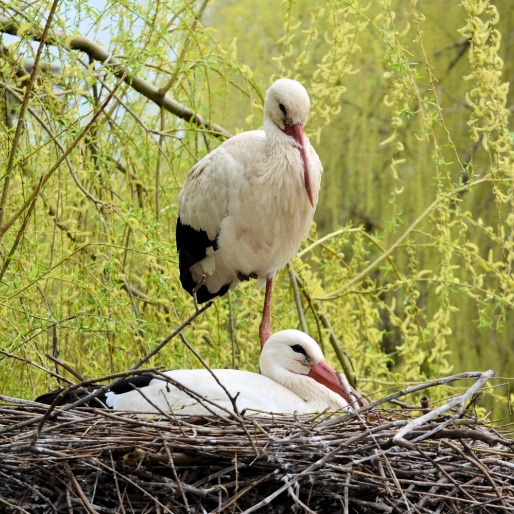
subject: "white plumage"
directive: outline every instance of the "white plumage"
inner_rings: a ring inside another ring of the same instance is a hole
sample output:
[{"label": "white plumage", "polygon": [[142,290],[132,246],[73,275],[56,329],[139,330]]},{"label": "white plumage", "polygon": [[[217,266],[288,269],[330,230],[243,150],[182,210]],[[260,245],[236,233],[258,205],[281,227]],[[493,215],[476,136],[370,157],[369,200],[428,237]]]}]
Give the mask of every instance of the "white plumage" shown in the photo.
[{"label": "white plumage", "polygon": [[[211,370],[237,403],[237,407],[240,412],[244,410],[271,413],[310,413],[328,410],[332,411],[348,408],[348,400],[333,369],[326,363],[319,347],[313,339],[304,333],[296,330],[285,330],[272,335],[262,350],[260,364],[262,374],[226,369]],[[213,402],[233,412],[233,405],[227,394],[207,369],[167,371],[165,375],[194,393],[195,398],[174,385],[164,380],[151,379],[146,386],[120,394],[113,392],[106,392],[106,404],[113,409],[134,411],[167,412],[172,411],[177,414],[208,415],[214,412],[224,412],[209,402]],[[118,388],[127,391],[127,381]]]},{"label": "white plumage", "polygon": [[189,173],[179,197],[179,218],[177,224],[177,244],[182,285],[201,303],[224,293],[242,280],[257,278],[261,287],[266,282],[265,305],[260,333],[262,346],[271,333],[270,309],[272,281],[278,269],[282,268],[297,251],[311,224],[318,198],[322,169],[318,156],[303,133],[310,107],[309,97],[303,86],[294,80],[279,79],[267,91],[264,107],[264,130],[249,131],[232,137],[202,159]]}]

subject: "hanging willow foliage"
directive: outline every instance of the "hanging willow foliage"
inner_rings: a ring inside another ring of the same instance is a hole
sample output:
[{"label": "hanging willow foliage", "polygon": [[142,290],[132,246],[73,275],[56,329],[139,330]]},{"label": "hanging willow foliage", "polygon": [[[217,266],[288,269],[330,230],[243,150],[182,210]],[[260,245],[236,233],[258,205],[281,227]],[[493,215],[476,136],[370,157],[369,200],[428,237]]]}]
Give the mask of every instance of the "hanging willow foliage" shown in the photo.
[{"label": "hanging willow foliage", "polygon": [[[98,7],[79,0],[65,0],[47,5],[14,1],[0,6],[1,161],[6,165],[0,179],[0,316],[4,343],[0,361],[0,383],[5,394],[28,398],[58,385],[45,370],[53,369],[66,381],[126,370],[187,318],[195,308],[179,284],[174,236],[178,190],[194,162],[235,132],[261,127],[263,94],[270,83],[278,75],[298,78],[310,92],[313,108],[308,128],[325,168],[321,198],[312,232],[289,269],[278,273],[274,295],[273,329],[303,327],[322,343],[328,358],[359,378],[362,389],[373,392],[462,370],[491,368],[508,377],[512,368],[513,236],[512,139],[508,124],[511,48],[502,41],[514,9],[485,0],[420,4],[413,0],[365,2],[301,0],[282,3],[274,9],[262,9],[262,3],[120,2]],[[262,294],[250,282],[219,301],[183,332],[212,366],[257,370],[257,336]],[[174,340],[155,357],[155,364],[179,368],[198,365],[180,342]],[[484,403],[499,416],[510,416],[503,389]],[[448,392],[441,388],[434,396],[443,398]]]}]

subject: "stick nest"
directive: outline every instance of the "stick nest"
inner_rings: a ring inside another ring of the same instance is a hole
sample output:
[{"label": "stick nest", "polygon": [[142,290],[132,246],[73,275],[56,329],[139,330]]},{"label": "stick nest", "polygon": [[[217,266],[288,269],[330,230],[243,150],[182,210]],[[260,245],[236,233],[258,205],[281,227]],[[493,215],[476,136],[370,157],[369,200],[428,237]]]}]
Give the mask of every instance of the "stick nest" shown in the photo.
[{"label": "stick nest", "polygon": [[[10,513],[147,513],[260,512],[381,513],[512,512],[514,508],[514,443],[506,434],[473,417],[463,403],[470,396],[465,394],[437,409],[424,409],[396,401],[406,390],[350,413],[304,417],[251,417],[237,414],[229,422],[214,417],[182,417],[178,415],[143,418],[130,414],[90,408],[52,408],[31,402],[4,398],[0,406],[0,511]],[[397,404],[386,409],[386,402]]]}]

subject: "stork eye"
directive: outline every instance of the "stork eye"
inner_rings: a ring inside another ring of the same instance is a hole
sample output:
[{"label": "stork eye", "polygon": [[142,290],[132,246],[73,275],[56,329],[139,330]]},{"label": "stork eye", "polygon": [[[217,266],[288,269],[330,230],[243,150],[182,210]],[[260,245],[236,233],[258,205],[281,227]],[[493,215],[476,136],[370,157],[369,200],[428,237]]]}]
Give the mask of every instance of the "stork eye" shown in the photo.
[{"label": "stork eye", "polygon": [[308,356],[307,353],[303,347],[299,344],[294,344],[296,345],[291,346],[292,350],[303,355],[307,357]]},{"label": "stork eye", "polygon": [[279,107],[283,114],[285,115],[287,114],[285,106],[281,103],[279,103]]}]

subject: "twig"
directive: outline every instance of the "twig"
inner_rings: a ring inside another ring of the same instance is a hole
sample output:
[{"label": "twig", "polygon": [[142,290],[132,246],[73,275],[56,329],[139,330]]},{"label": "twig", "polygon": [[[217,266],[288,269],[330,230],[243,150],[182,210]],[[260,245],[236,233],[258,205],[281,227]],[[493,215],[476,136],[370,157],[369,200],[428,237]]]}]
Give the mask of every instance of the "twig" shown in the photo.
[{"label": "twig", "polygon": [[301,501],[299,497],[295,494],[293,488],[290,486],[288,489],[288,494],[293,498],[294,502],[302,508],[306,513],[311,514],[317,514],[316,512],[309,508],[306,504]]},{"label": "twig", "polygon": [[[189,388],[177,380],[161,372],[155,371],[154,372],[145,374],[153,377],[153,378],[167,382],[171,384],[175,387],[184,392],[203,406],[208,412],[224,422],[229,424],[233,422],[230,419],[234,417],[234,413],[221,405],[215,401],[201,395],[194,390]],[[135,387],[134,389],[143,397],[148,404],[156,410],[159,414],[169,418],[169,414],[161,409],[151,398],[146,395],[145,388],[139,388]],[[174,416],[178,413],[170,407],[169,409]],[[228,417],[224,416],[221,412],[226,412]],[[213,408],[218,409],[221,413],[213,409]]]},{"label": "twig", "polygon": [[229,290],[227,295],[228,299],[229,311],[229,333],[231,345],[232,369],[236,369],[236,333],[234,320],[234,316],[231,291]]},{"label": "twig", "polygon": [[393,437],[393,441],[397,443],[405,438],[405,436],[420,426],[438,417],[447,411],[459,405],[457,413],[452,416],[444,423],[428,433],[418,437],[414,441],[422,440],[427,437],[430,437],[435,431],[440,430],[462,415],[465,407],[466,400],[473,396],[483,385],[495,375],[494,370],[489,370],[477,376],[477,381],[464,393],[451,399],[450,401],[438,408],[433,410],[422,416],[411,421]]},{"label": "twig", "polygon": [[[356,413],[362,414],[375,409],[382,405],[398,398],[404,396],[429,388],[439,386],[459,380],[480,378],[485,374],[482,372],[466,372],[446,377],[444,377],[428,382],[405,388],[371,403],[359,409]],[[337,423],[337,420],[328,420],[327,425]],[[486,373],[494,373],[492,370]]]},{"label": "twig", "polygon": [[[44,356],[53,362],[58,366],[63,367],[66,371],[72,375],[78,380],[82,382],[86,381],[85,377],[84,377],[74,369],[66,363],[60,359],[50,354],[46,353]],[[51,372],[48,372],[55,376],[61,380],[68,382],[71,386],[71,382],[68,379],[63,377],[59,374]]]},{"label": "twig", "polygon": [[463,440],[461,442],[464,448],[464,452],[458,448],[453,444],[447,441],[446,444],[452,447],[460,454],[465,458],[468,459],[471,463],[479,468],[490,484],[498,498],[499,501],[503,508],[504,512],[508,512],[506,504],[503,497],[498,488],[495,482],[492,478],[486,466],[483,465],[473,452],[469,445]]},{"label": "twig", "polygon": [[7,499],[0,498],[0,504],[3,504],[8,507],[14,510],[12,511],[14,512],[15,510],[25,514],[30,514],[30,512],[6,500]]},{"label": "twig", "polygon": [[294,298],[302,331],[305,333],[308,333],[308,331],[304,313],[297,282],[296,273],[290,261],[288,264],[288,271],[290,279],[291,284],[293,289]]},{"label": "twig", "polygon": [[[191,512],[187,498],[187,497],[182,486],[182,484],[177,472],[172,454],[166,440],[163,436],[162,440],[165,451],[168,457],[168,462],[170,466],[181,495],[183,499],[184,505],[186,512],[190,514]],[[162,434],[158,431],[159,435]]]},{"label": "twig", "polygon": [[261,477],[257,480],[253,481],[250,485],[241,490],[219,508],[219,509],[215,510],[213,514],[217,514],[223,512],[236,503],[236,502],[250,491],[255,488],[259,485],[269,480],[274,476],[274,471],[268,474]]},{"label": "twig", "polygon": [[[41,177],[35,191],[36,191],[36,195],[32,201],[29,205],[20,228],[16,236],[12,246],[8,254],[5,259],[1,270],[0,271],[0,282],[2,282],[5,273],[8,267],[25,232],[26,227],[32,213],[36,204],[37,195],[40,193],[43,181],[43,177]],[[0,214],[4,210],[0,208]]]},{"label": "twig", "polygon": [[[159,507],[163,508],[164,512],[171,514],[174,513],[168,508],[161,502],[160,502],[153,496],[143,487],[142,487],[134,481],[128,477],[122,474],[117,470],[106,465],[102,461],[98,460],[96,462],[97,466],[103,468],[117,476],[122,480],[130,484],[134,487],[141,491],[142,494],[148,497],[154,501]],[[95,471],[99,471],[96,468]]]},{"label": "twig", "polygon": [[318,300],[317,310],[321,321],[324,327],[330,331],[329,339],[334,350],[342,367],[346,378],[352,387],[356,388],[356,382],[353,370],[350,367],[348,363],[350,359],[339,343],[331,324],[324,312],[320,302]]},{"label": "twig", "polygon": [[67,461],[64,465],[64,468],[69,478],[81,500],[83,506],[89,514],[97,514],[97,511],[87,498],[82,489],[71,469]]},{"label": "twig", "polygon": [[349,486],[351,477],[351,473],[346,474],[346,479],[344,485],[344,494],[343,498],[344,514],[349,514]]},{"label": "twig", "polygon": [[234,418],[238,421],[245,432],[251,445],[255,452],[256,456],[261,455],[255,444],[250,434],[247,429],[243,419],[240,413],[236,403],[239,392],[234,398],[228,390],[213,372],[198,352],[190,345],[182,334],[180,334],[183,342],[186,346],[209,372],[212,376],[216,382],[223,390],[231,402],[234,412]]},{"label": "twig", "polygon": [[[115,473],[114,476],[113,475],[116,491],[118,496],[119,504],[120,508],[121,506],[121,514],[125,514],[125,510],[123,504],[123,497],[121,493],[119,481]],[[114,468],[114,461],[113,456],[111,451],[109,451],[109,456],[111,467]]]},{"label": "twig", "polygon": [[213,303],[212,299],[201,308],[197,310],[184,322],[171,334],[166,338],[149,353],[141,359],[133,366],[129,369],[131,370],[139,368],[148,361],[154,356],[170,341],[175,337],[182,332],[183,329],[189,325],[200,315],[210,307]]},{"label": "twig", "polygon": [[[17,355],[8,352],[4,350],[0,350],[0,355],[4,355],[8,358],[17,360],[25,363],[35,367],[56,378],[59,380],[67,381],[71,383],[69,380],[57,373],[35,362]],[[45,355],[50,358],[52,358],[47,354]]]}]

